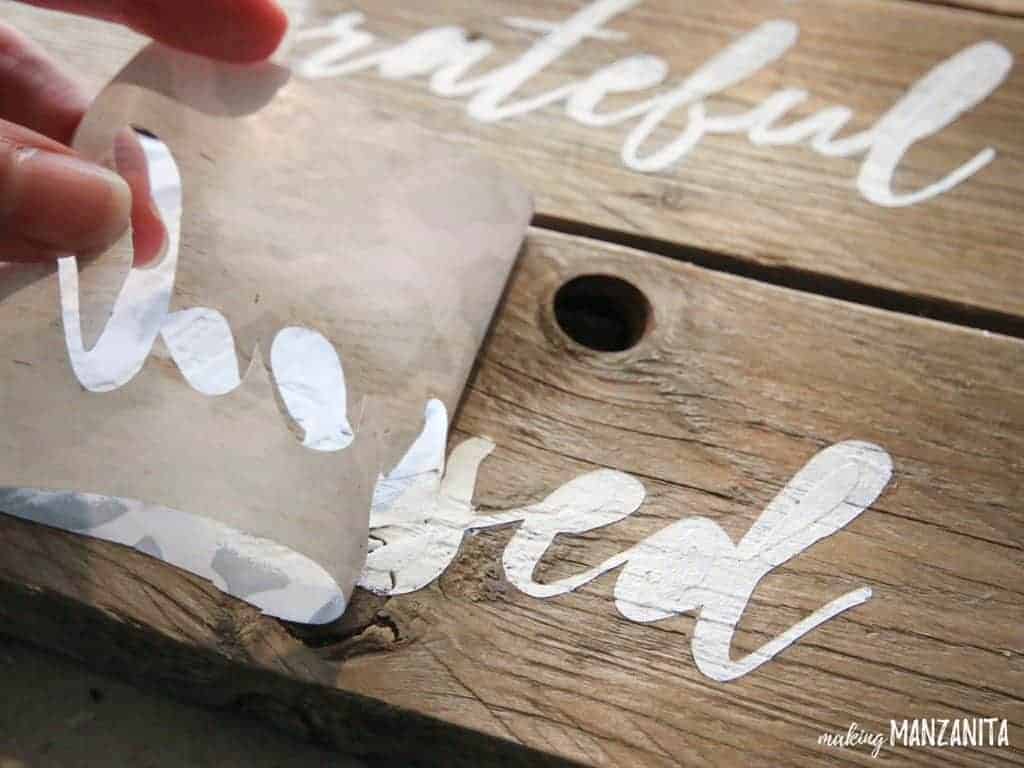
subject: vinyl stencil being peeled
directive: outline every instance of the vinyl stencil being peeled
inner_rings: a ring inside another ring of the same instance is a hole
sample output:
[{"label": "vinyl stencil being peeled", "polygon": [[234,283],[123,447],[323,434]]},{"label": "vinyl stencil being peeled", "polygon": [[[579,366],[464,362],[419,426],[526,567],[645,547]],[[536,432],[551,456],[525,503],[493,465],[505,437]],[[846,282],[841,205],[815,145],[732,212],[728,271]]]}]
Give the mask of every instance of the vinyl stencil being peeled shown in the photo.
[{"label": "vinyl stencil being peeled", "polygon": [[9,514],[134,547],[213,581],[219,588],[281,618],[319,624],[341,615],[365,561],[371,499],[378,477],[396,464],[420,433],[425,407],[455,409],[532,214],[529,195],[487,163],[422,138],[413,128],[383,119],[354,98],[333,92],[328,100],[277,64],[240,66],[216,63],[153,45],[143,50],[100,94],[76,134],[75,148],[88,158],[116,166],[115,146],[134,125],[160,138],[141,140],[149,160],[158,247],[147,264],[133,267],[133,250],[154,242],[153,232],[131,232],[100,258],[79,263],[73,255],[35,281],[8,270],[0,304],[0,351],[23,364],[3,367],[0,377],[0,508]]}]

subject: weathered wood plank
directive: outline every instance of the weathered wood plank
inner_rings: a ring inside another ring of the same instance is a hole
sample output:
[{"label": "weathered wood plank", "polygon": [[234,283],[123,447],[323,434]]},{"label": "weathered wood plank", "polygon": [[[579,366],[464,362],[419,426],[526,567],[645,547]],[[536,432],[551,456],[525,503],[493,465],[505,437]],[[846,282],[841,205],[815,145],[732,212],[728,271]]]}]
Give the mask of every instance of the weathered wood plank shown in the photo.
[{"label": "weathered wood plank", "polygon": [[[936,135],[914,144],[898,164],[893,189],[903,194],[939,180],[989,146],[997,152],[995,160],[952,191],[908,208],[883,208],[864,199],[855,186],[863,157],[823,157],[806,146],[755,146],[743,135],[706,136],[686,157],[657,173],[639,173],[621,164],[620,149],[639,118],[606,128],[585,127],[566,116],[561,104],[497,122],[481,123],[467,114],[468,97],[445,99],[430,93],[424,78],[388,80],[370,71],[320,82],[325,89],[346,89],[372,100],[381,111],[414,119],[438,137],[495,157],[534,189],[541,215],[680,244],[733,258],[781,279],[817,274],[838,282],[832,294],[864,285],[911,296],[923,309],[940,313],[974,310],[982,326],[999,329],[1024,313],[1019,242],[1024,230],[1018,210],[1024,176],[1024,146],[1018,124],[1024,98],[1024,78],[1018,66],[991,96]],[[750,109],[781,88],[805,89],[811,96],[782,120],[783,125],[838,103],[854,111],[844,136],[872,127],[926,72],[968,46],[990,39],[1015,56],[1024,44],[1024,22],[924,4],[873,0],[825,0],[817,2],[710,0],[679,5],[668,0],[645,0],[608,23],[612,38],[586,40],[529,80],[512,99],[544,93],[589,75],[621,58],[643,52],[662,57],[669,73],[658,94],[678,84],[731,42],[768,20],[782,19],[799,25],[799,42],[777,62],[707,100],[708,114],[719,115]],[[586,5],[580,0],[547,3],[501,0],[483,5],[467,0],[358,4],[323,0],[313,3],[305,29],[357,6],[366,12],[365,28],[383,42],[398,43],[428,28],[455,23],[497,47],[480,69],[511,61],[528,49],[540,33],[506,25],[506,16],[562,21]],[[114,73],[142,41],[127,31],[5,3],[4,17],[36,38],[95,87]],[[668,116],[642,149],[645,155],[673,140],[688,123],[685,107]],[[638,104],[647,93],[610,96],[600,111]],[[307,39],[295,49],[299,61],[332,41]]]},{"label": "weathered wood plank", "polygon": [[[563,761],[463,728],[335,688],[338,671],[293,637],[279,623],[228,597],[197,577],[123,547],[70,534],[0,515],[0,632],[80,660],[92,668],[119,677],[138,686],[213,709],[256,715],[287,731],[321,745],[359,755],[387,755],[416,765],[563,765]],[[344,625],[357,613],[357,608],[335,630],[349,635],[356,631]],[[373,625],[368,623],[362,634],[371,634]]]},{"label": "weathered wood plank", "polygon": [[922,2],[996,14],[1002,14],[1010,16],[1024,16],[1024,3],[1020,0],[917,0]]},{"label": "weathered wood plank", "polygon": [[101,768],[112,765],[145,765],[153,768],[251,768],[255,765],[286,765],[292,768],[367,768],[361,761],[350,760],[280,734],[250,717],[221,714],[214,720],[208,711],[143,692],[64,659],[7,638],[0,638],[0,668],[3,674],[4,694],[0,699],[0,762],[6,766],[74,766],[78,768]]},{"label": "weathered wood plank", "polygon": [[[402,597],[363,596],[338,626],[300,632],[263,618],[202,582],[135,553],[0,517],[0,613],[4,631],[214,706],[242,706],[360,754],[390,753],[438,764],[496,759],[532,764],[545,753],[594,765],[872,765],[869,750],[828,748],[817,742],[823,732],[844,732],[852,722],[887,734],[890,718],[991,716],[1008,719],[1014,747],[1024,725],[1024,602],[1021,598],[1024,442],[1023,342],[810,296],[596,242],[534,230],[455,426],[452,444],[484,434],[498,445],[481,467],[474,503],[486,513],[532,503],[586,471],[607,467],[635,474],[648,491],[641,510],[619,523],[578,536],[559,536],[536,572],[541,583],[581,572],[690,514],[710,518],[738,541],[777,492],[813,454],[846,438],[874,441],[894,457],[894,480],[871,508],[839,532],[774,570],[758,586],[738,628],[732,658],[750,652],[834,598],[865,585],[875,591],[871,600],[827,622],[758,670],[725,685],[700,673],[689,650],[696,620],[688,614],[645,625],[628,621],[613,608],[614,572],[568,594],[544,600],[526,596],[506,580],[501,557],[515,524],[473,534],[437,583]],[[643,291],[653,308],[654,324],[638,345],[622,353],[593,353],[566,338],[553,316],[552,297],[566,279],[593,272],[619,276]],[[887,765],[1020,765],[1019,750],[886,749]],[[431,745],[450,741],[452,751],[431,753]]]}]

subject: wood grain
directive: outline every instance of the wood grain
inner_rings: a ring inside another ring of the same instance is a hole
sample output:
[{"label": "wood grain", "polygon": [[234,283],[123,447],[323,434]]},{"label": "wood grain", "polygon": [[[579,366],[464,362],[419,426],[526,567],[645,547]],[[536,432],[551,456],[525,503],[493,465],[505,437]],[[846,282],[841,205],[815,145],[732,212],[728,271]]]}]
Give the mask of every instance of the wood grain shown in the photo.
[{"label": "wood grain", "polygon": [[[993,96],[939,134],[914,146],[901,164],[894,183],[898,190],[915,189],[938,179],[988,145],[999,153],[993,163],[950,193],[911,208],[883,209],[860,198],[854,184],[860,159],[825,159],[804,146],[759,149],[740,136],[706,137],[679,167],[647,176],[622,167],[618,153],[629,126],[593,130],[576,125],[557,107],[487,126],[467,117],[464,102],[431,96],[423,81],[388,81],[369,73],[320,82],[321,88],[345,90],[371,100],[380,111],[411,117],[436,137],[495,157],[536,193],[539,213],[553,220],[584,223],[611,238],[619,233],[692,248],[691,257],[720,266],[724,259],[758,270],[757,277],[785,283],[813,276],[832,282],[829,293],[855,295],[862,285],[904,297],[909,309],[960,315],[987,328],[1004,329],[1024,313],[1019,244],[1024,228],[1018,209],[1024,175],[1024,135],[1017,126],[1024,103],[1024,76],[1018,66]],[[586,42],[529,83],[523,94],[536,94],[592,72],[624,56],[646,50],[668,61],[672,83],[680,80],[731,41],[768,19],[791,19],[801,27],[800,41],[780,62],[708,102],[714,113],[750,108],[781,87],[806,88],[813,96],[791,116],[801,117],[832,104],[847,104],[855,113],[849,132],[870,127],[919,77],[966,46],[988,39],[1001,43],[1016,55],[1024,44],[1024,22],[927,4],[876,0],[823,0],[816,2],[702,0],[681,6],[671,0],[648,0],[610,25],[629,39]],[[504,26],[505,15],[561,20],[583,5],[579,0],[548,2],[496,0],[483,6],[471,0],[359,3],[319,0],[313,3],[310,24],[356,6],[367,12],[367,28],[384,40],[400,41],[429,27],[457,23],[496,42],[503,62],[527,49],[536,35]],[[95,88],[115,73],[141,43],[141,38],[110,26],[7,4],[3,17],[33,36]],[[661,142],[682,128],[684,118],[671,118],[657,134]],[[636,97],[621,96],[609,108],[631,103]],[[870,301],[892,306],[894,302],[874,295]]]},{"label": "wood grain", "polygon": [[211,719],[209,711],[145,693],[73,662],[0,636],[0,668],[3,672],[4,696],[0,698],[0,763],[10,768],[18,766],[73,766],[77,768],[106,768],[113,765],[144,765],[148,768],[252,768],[256,766],[287,766],[291,768],[368,768],[363,762],[345,758],[284,735],[253,718],[223,714]]},{"label": "wood grain", "polygon": [[[1017,375],[1024,365],[1024,342],[809,296],[607,244],[533,230],[458,418],[452,440],[486,434],[499,446],[482,468],[475,503],[490,511],[530,503],[584,471],[606,466],[636,474],[649,498],[631,519],[579,537],[560,537],[537,571],[541,582],[576,572],[689,515],[707,516],[738,540],[776,492],[819,449],[846,438],[876,441],[894,456],[895,478],[879,500],[854,523],[773,572],[759,585],[739,627],[732,653],[748,652],[838,595],[866,584],[876,593],[868,603],[826,623],[764,667],[730,684],[717,684],[696,670],[688,647],[695,620],[688,615],[647,625],[631,623],[614,612],[611,573],[564,597],[538,601],[517,591],[504,579],[500,557],[511,530],[484,531],[470,538],[441,580],[420,592],[385,600],[363,593],[340,624],[319,630],[289,629],[220,594],[207,583],[132,552],[5,518],[0,520],[0,613],[4,631],[206,704],[256,711],[308,736],[361,755],[388,755],[422,764],[539,763],[565,759],[593,765],[874,765],[867,751],[827,749],[816,741],[823,732],[842,732],[852,723],[887,733],[889,718],[995,716],[1009,719],[1011,744],[1018,744],[1024,725],[1024,610],[1020,575],[1024,560],[1024,395]],[[591,273],[619,275],[641,289],[653,306],[653,327],[637,347],[621,353],[592,353],[566,338],[553,317],[552,296],[569,277]],[[886,751],[886,765],[1020,765],[1019,750],[896,750]]]},{"label": "wood grain", "polygon": [[920,2],[924,2],[942,6],[946,6],[988,13],[1019,17],[1024,15],[1024,2],[1020,0],[917,0]]}]

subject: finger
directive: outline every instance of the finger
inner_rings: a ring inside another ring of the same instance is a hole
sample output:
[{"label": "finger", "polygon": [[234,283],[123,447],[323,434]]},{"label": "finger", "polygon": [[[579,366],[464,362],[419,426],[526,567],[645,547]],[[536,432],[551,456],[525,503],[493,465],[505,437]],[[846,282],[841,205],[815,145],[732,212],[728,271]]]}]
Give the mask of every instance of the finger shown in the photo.
[{"label": "finger", "polygon": [[71,138],[87,107],[88,100],[75,82],[62,71],[39,46],[10,26],[0,22],[0,118],[22,125],[62,143],[70,143]]},{"label": "finger", "polygon": [[[68,143],[87,106],[87,99],[71,78],[67,77],[42,49],[15,29],[0,22],[0,119],[6,119],[60,142]],[[131,212],[135,266],[144,266],[158,259],[166,241],[166,233],[151,194],[146,156],[134,131],[126,129],[118,135],[114,149],[115,166],[132,191]],[[17,253],[30,260],[45,260],[54,256],[53,248],[41,247],[18,236],[0,237],[1,253]],[[31,143],[39,138],[25,131],[18,140]],[[49,150],[68,153],[68,148],[49,145]]]},{"label": "finger", "polygon": [[53,261],[68,254],[13,234],[11,235],[0,233],[0,268],[8,268],[18,263],[40,262]]},{"label": "finger", "polygon": [[13,261],[51,258],[58,253],[93,253],[106,249],[122,234],[128,223],[131,204],[131,193],[128,185],[120,176],[100,166],[85,162],[68,149],[45,137],[0,119],[0,246],[11,249],[0,252],[0,259]]},{"label": "finger", "polygon": [[166,231],[152,195],[148,159],[138,136],[132,128],[124,128],[116,135],[114,150],[115,165],[118,173],[128,184],[132,197],[131,218],[133,245],[133,266],[142,267],[153,263],[162,255],[166,241]]},{"label": "finger", "polygon": [[287,17],[284,11],[272,0],[24,0],[32,5],[87,15],[123,24],[162,43],[213,58],[242,62],[265,59],[277,48],[287,28]]}]

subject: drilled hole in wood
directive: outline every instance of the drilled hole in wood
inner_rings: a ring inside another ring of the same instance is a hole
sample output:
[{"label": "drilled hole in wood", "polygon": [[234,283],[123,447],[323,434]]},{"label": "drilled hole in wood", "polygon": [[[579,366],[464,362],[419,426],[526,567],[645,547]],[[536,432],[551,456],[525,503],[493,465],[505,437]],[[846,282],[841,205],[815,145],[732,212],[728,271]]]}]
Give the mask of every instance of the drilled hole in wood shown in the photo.
[{"label": "drilled hole in wood", "polygon": [[601,352],[614,352],[627,350],[639,343],[648,328],[651,314],[651,306],[645,295],[633,285],[618,277],[597,274],[576,277],[559,288],[554,299],[555,316],[559,326],[567,335],[582,346]]}]

